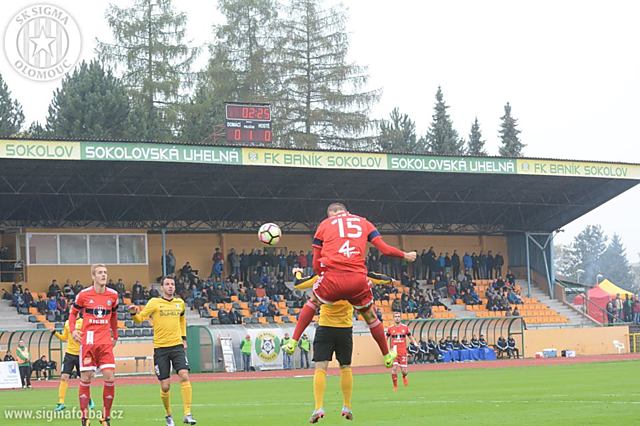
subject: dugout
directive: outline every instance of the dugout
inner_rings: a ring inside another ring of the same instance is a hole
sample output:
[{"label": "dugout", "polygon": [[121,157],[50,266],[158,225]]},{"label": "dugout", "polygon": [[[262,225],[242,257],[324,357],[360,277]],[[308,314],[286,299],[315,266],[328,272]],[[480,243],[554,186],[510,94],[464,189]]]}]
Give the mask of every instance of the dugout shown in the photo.
[{"label": "dugout", "polygon": [[[42,292],[53,278],[87,281],[87,265],[102,256],[116,256],[110,264],[110,276],[151,281],[162,273],[161,256],[166,247],[189,253],[177,261],[179,268],[185,259],[208,274],[212,250],[257,247],[255,231],[262,222],[278,222],[286,235],[281,244],[288,249],[309,249],[312,230],[324,216],[327,203],[338,200],[376,224],[389,242],[407,249],[427,247],[503,251],[508,266],[553,292],[552,237],[559,228],[638,184],[640,172],[638,164],[528,158],[420,156],[395,153],[289,150],[263,147],[185,145],[119,141],[50,141],[3,138],[0,142],[0,246],[9,246],[8,259],[3,260],[2,279],[10,283],[17,274],[23,274],[30,287]],[[92,252],[92,240],[99,241]]]}]

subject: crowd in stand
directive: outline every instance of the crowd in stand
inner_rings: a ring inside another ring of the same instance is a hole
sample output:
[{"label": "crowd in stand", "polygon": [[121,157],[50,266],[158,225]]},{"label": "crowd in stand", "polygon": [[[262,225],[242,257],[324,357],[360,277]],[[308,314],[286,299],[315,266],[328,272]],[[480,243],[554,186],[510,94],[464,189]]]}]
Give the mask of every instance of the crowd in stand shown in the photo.
[{"label": "crowd in stand", "polygon": [[615,299],[609,301],[605,307],[608,325],[624,322],[628,323],[632,322],[640,324],[640,300],[638,295],[630,296],[627,293],[623,299],[620,294],[617,294]]}]

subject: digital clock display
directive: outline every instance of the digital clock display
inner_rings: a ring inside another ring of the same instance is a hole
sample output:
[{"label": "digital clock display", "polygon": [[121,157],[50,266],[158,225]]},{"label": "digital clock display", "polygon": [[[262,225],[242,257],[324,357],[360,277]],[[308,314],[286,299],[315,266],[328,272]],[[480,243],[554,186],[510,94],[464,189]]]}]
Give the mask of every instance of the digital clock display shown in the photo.
[{"label": "digital clock display", "polygon": [[247,103],[225,103],[226,123],[226,138],[228,142],[243,143],[269,143],[272,141],[271,118],[271,107],[269,104]]}]

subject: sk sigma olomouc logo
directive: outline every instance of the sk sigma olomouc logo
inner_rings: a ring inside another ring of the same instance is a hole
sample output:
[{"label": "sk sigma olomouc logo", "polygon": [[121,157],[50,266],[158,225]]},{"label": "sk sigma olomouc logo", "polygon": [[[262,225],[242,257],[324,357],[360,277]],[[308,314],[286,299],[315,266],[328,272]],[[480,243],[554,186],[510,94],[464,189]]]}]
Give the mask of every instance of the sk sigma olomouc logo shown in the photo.
[{"label": "sk sigma olomouc logo", "polygon": [[18,11],[7,24],[4,35],[4,47],[5,55],[9,63],[20,75],[35,81],[49,81],[58,79],[73,68],[80,56],[82,44],[82,39],[79,27],[73,17],[63,9],[57,6],[49,4],[34,4]]}]

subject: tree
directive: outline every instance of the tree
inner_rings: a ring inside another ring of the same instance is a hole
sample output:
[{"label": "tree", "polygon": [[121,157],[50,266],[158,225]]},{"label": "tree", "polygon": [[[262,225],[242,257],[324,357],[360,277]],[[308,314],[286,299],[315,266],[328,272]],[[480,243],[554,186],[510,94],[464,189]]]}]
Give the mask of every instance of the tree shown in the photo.
[{"label": "tree", "polygon": [[628,289],[632,287],[633,281],[633,277],[631,267],[626,255],[624,246],[618,234],[614,234],[601,259],[601,273],[608,279],[618,285]]},{"label": "tree", "polygon": [[429,152],[434,154],[449,155],[464,155],[464,141],[461,140],[457,132],[453,127],[453,124],[447,112],[448,107],[444,101],[443,93],[439,85],[436,95],[436,103],[434,109],[434,113],[432,117],[432,122],[428,130],[427,134],[422,140],[426,145]]},{"label": "tree", "polygon": [[467,149],[467,154],[470,155],[480,156],[484,156],[488,155],[484,147],[486,142],[482,139],[482,135],[477,117],[471,127],[471,131],[470,131]]},{"label": "tree", "polygon": [[523,149],[526,145],[521,142],[518,136],[521,132],[517,127],[517,119],[513,118],[511,114],[511,107],[508,101],[504,108],[505,113],[501,118],[501,128],[499,132],[502,146],[498,149],[501,156],[510,157],[521,157]]},{"label": "tree", "polygon": [[595,283],[598,274],[601,273],[602,257],[606,249],[607,237],[604,233],[600,225],[589,225],[575,237],[572,245],[574,252],[575,259],[572,267],[569,272],[573,276],[577,276],[579,270],[584,271],[581,275],[581,282],[586,283]]},{"label": "tree", "polygon": [[184,41],[186,26],[186,14],[174,12],[171,0],[135,0],[130,8],[121,8],[110,4],[107,14],[107,20],[114,36],[114,44],[98,42],[97,53],[105,63],[113,64],[116,70],[123,69],[122,79],[131,92],[138,118],[144,120],[139,126],[146,133],[136,135],[140,138],[153,139],[171,138],[177,124],[179,111],[178,104],[184,96],[183,90],[188,87],[192,80],[191,65],[197,53],[197,49],[189,47]]},{"label": "tree", "polygon": [[423,144],[418,142],[416,134],[415,123],[407,114],[401,114],[397,107],[391,111],[389,120],[383,120],[380,124],[380,134],[378,141],[381,150],[387,152],[392,151],[422,154],[426,151]]},{"label": "tree", "polygon": [[[125,87],[120,80],[113,76],[111,70],[105,70],[99,62],[94,60],[88,64],[83,61],[72,73],[65,76],[60,87],[54,92],[54,96],[48,110],[48,116],[46,122],[46,130],[51,136],[63,138],[82,138],[119,139],[129,136],[128,122],[130,107],[129,98]],[[32,132],[39,132],[38,127],[33,127]]]},{"label": "tree", "polygon": [[14,135],[19,132],[24,122],[24,116],[21,105],[18,101],[11,98],[11,93],[1,74],[0,75],[0,137],[9,137]]},{"label": "tree", "polygon": [[218,7],[226,20],[225,24],[215,27],[216,41],[210,47],[211,58],[198,80],[195,92],[189,103],[184,106],[181,131],[183,139],[199,141],[207,139],[212,140],[215,127],[225,123],[224,101],[235,101],[272,102],[278,89],[278,72],[274,64],[276,38],[274,33],[278,27],[277,20],[277,3],[273,0],[219,0]]},{"label": "tree", "polygon": [[367,114],[371,105],[379,99],[380,90],[364,90],[368,80],[367,68],[347,62],[349,39],[345,29],[346,14],[343,8],[322,8],[319,0],[292,0],[287,6],[288,16],[278,24],[282,29],[278,44],[278,66],[282,81],[277,96],[275,116],[283,128],[278,132],[283,144],[309,148],[330,147],[355,149],[369,146],[373,140],[364,133],[373,126]]}]

